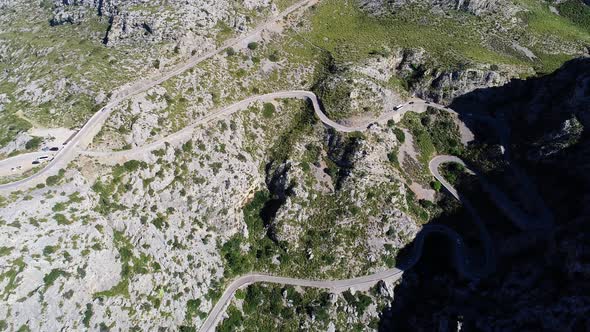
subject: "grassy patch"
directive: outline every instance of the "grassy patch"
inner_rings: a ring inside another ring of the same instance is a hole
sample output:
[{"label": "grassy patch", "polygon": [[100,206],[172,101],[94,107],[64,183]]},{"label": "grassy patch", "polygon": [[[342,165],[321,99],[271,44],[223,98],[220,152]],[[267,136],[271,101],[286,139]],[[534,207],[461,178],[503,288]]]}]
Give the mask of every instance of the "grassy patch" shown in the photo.
[{"label": "grassy patch", "polygon": [[459,12],[453,12],[450,18],[432,14],[429,9],[416,6],[405,6],[394,14],[381,17],[372,17],[358,8],[357,2],[353,1],[327,0],[318,5],[312,17],[312,29],[308,37],[315,44],[332,53],[338,62],[358,61],[376,54],[380,54],[396,47],[421,47],[440,60],[443,65],[454,66],[466,59],[477,62],[506,63],[520,62],[519,60],[491,50],[483,46],[477,30],[480,23],[473,15]]}]

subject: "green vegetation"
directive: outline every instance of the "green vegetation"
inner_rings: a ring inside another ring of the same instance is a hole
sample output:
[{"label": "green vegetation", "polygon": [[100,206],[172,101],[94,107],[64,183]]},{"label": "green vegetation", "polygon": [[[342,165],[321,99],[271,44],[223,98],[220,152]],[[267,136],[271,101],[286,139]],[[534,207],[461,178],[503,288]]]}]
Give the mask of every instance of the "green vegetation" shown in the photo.
[{"label": "green vegetation", "polygon": [[287,160],[292,151],[295,142],[311,130],[312,126],[317,121],[310,106],[306,105],[295,112],[291,121],[287,127],[274,142],[275,142],[269,152],[270,160],[281,161]]},{"label": "green vegetation", "polygon": [[56,221],[58,225],[69,225],[74,221],[69,220],[66,216],[60,213],[56,213],[54,216],[54,218]]},{"label": "green vegetation", "polygon": [[456,186],[459,178],[466,175],[466,170],[464,166],[460,164],[456,163],[446,163],[441,166],[441,174],[448,182],[454,186]]},{"label": "green vegetation", "polygon": [[[546,3],[538,0],[520,0],[516,3],[522,5],[530,11],[523,16],[526,25],[487,35],[480,32],[493,29],[494,20],[486,20],[462,11],[449,11],[447,15],[435,15],[428,6],[416,5],[405,6],[385,15],[372,16],[360,9],[355,1],[328,0],[320,3],[312,13],[310,31],[305,36],[315,45],[331,53],[338,63],[356,62],[375,55],[388,55],[394,48],[424,48],[441,67],[449,69],[459,68],[469,63],[507,64],[533,66],[542,72],[550,72],[572,56],[563,54],[554,55],[561,41],[586,42],[590,41],[588,27],[584,25],[583,14],[579,13],[570,19],[551,13]],[[521,40],[550,40],[553,44],[545,43],[534,48],[530,45],[522,46],[533,48],[541,63],[535,63],[514,50],[511,42],[516,36]],[[577,3],[566,2],[564,6],[570,6],[574,12],[580,5],[580,0],[569,0]]]},{"label": "green vegetation", "polygon": [[547,3],[543,1],[533,0],[518,0],[528,11],[522,15],[526,22],[528,28],[534,32],[551,39],[558,38],[571,41],[589,41],[590,38],[588,26],[583,24],[587,22],[588,18],[583,18],[584,15],[590,12],[587,7],[582,4],[580,0],[570,0],[558,5],[558,9],[563,10],[563,16],[555,14],[551,12]]},{"label": "green vegetation", "polygon": [[316,327],[323,326],[325,327],[329,320],[330,297],[327,292],[310,289],[301,294],[290,286],[286,287],[270,286],[262,284],[252,284],[245,291],[241,313],[233,304],[228,310],[229,318],[223,321],[218,328],[219,331],[234,331],[238,330],[251,331],[300,331],[300,322],[310,316],[314,316]]},{"label": "green vegetation", "polygon": [[46,186],[54,186],[60,183],[60,181],[64,178],[65,172],[65,170],[64,169],[60,169],[57,175],[49,176],[46,180]]},{"label": "green vegetation", "polygon": [[350,291],[346,291],[342,294],[344,298],[348,304],[353,306],[361,316],[372,302],[372,298],[362,293],[360,293],[353,295]]},{"label": "green vegetation", "polygon": [[0,281],[4,286],[2,293],[3,299],[6,300],[12,291],[15,290],[18,285],[19,280],[18,275],[23,271],[26,265],[21,257],[12,261],[9,269],[4,268],[4,272],[0,273]]},{"label": "green vegetation", "polygon": [[406,113],[401,121],[402,125],[409,129],[413,137],[419,154],[418,158],[422,165],[426,167],[435,153],[442,154],[460,155],[464,152],[458,127],[451,115],[444,111],[438,110],[430,107],[427,112],[419,114],[413,113]]},{"label": "green vegetation", "polygon": [[274,104],[270,103],[264,103],[263,108],[263,117],[267,118],[268,119],[273,117],[275,113],[275,109],[276,111]]},{"label": "green vegetation", "polygon": [[12,251],[13,247],[0,246],[0,257],[3,257],[9,255]]},{"label": "green vegetation", "polygon": [[64,271],[59,269],[52,269],[49,274],[46,274],[43,279],[45,286],[46,289],[52,286],[55,281],[61,276],[65,276],[68,274]]},{"label": "green vegetation", "polygon": [[25,148],[28,150],[34,150],[38,149],[43,141],[44,140],[40,137],[33,137],[25,144]]},{"label": "green vegetation", "polygon": [[15,115],[6,114],[4,111],[0,118],[0,147],[4,146],[15,139],[18,134],[22,132],[25,132],[31,128],[31,125],[25,120]]},{"label": "green vegetation", "polygon": [[192,322],[194,316],[195,317],[202,317],[200,318],[206,317],[206,313],[200,311],[201,300],[199,299],[193,299],[188,301],[187,300],[185,315],[185,319],[188,323]]},{"label": "green vegetation", "polygon": [[435,190],[436,192],[440,192],[442,189],[442,184],[437,180],[435,180],[430,183],[431,184],[431,188]]},{"label": "green vegetation", "polygon": [[228,332],[235,331],[239,330],[239,327],[242,326],[243,317],[240,311],[235,308],[234,306],[230,306],[227,310],[228,317],[217,327],[217,331],[224,332]]},{"label": "green vegetation", "polygon": [[422,8],[418,6],[407,6],[399,10],[394,14],[381,17],[373,17],[359,9],[355,2],[349,1],[328,0],[321,3],[317,8],[312,17],[312,29],[309,36],[313,43],[331,52],[337,62],[356,61],[378,54],[386,53],[396,47],[421,47],[425,49],[444,65],[451,66],[457,65],[466,59],[477,62],[506,63],[512,63],[519,60],[489,49],[483,46],[477,31],[479,23],[475,17],[466,13],[453,12],[451,17],[447,17],[432,15],[428,8]]},{"label": "green vegetation", "polygon": [[396,137],[398,141],[402,144],[405,142],[405,133],[399,128],[395,127],[393,130]]},{"label": "green vegetation", "polygon": [[43,254],[46,256],[50,256],[58,250],[60,248],[57,246],[45,246],[43,250]]},{"label": "green vegetation", "polygon": [[560,15],[565,17],[570,20],[580,28],[590,32],[590,7],[584,4],[582,0],[568,0],[557,4]]},{"label": "green vegetation", "polygon": [[89,303],[86,305],[86,309],[84,313],[83,321],[83,325],[87,328],[91,327],[90,326],[90,321],[93,315],[92,305],[93,304]]}]

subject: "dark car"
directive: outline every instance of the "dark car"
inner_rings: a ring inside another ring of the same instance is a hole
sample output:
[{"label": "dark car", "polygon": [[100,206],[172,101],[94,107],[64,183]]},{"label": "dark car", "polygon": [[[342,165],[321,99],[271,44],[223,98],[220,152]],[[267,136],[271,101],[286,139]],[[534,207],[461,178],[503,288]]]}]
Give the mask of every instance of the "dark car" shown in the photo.
[{"label": "dark car", "polygon": [[51,151],[58,151],[59,149],[59,147],[52,147],[48,150]]},{"label": "dark car", "polygon": [[414,104],[413,100],[412,102],[409,102],[410,105]]},{"label": "dark car", "polygon": [[35,160],[31,163],[34,165],[40,164],[40,161],[39,160]]}]

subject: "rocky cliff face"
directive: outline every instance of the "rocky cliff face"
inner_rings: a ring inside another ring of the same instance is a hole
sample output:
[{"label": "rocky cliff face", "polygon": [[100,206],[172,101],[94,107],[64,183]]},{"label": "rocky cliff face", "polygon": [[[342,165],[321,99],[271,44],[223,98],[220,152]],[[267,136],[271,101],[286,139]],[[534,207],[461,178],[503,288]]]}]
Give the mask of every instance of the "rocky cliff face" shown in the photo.
[{"label": "rocky cliff face", "polygon": [[429,0],[425,1],[413,0],[396,0],[392,1],[378,0],[362,0],[361,5],[366,8],[370,9],[374,13],[382,13],[388,10],[394,10],[403,6],[410,5],[425,5],[434,8],[445,10],[459,10],[469,12],[476,15],[481,15],[500,12],[508,15],[513,14],[518,11],[518,8],[511,2],[503,0]]},{"label": "rocky cliff face", "polygon": [[421,98],[443,104],[450,103],[454,98],[465,94],[479,88],[491,87],[506,84],[510,79],[516,75],[516,69],[509,66],[490,66],[483,64],[472,64],[453,69],[441,67],[430,56],[420,49],[406,49],[398,52],[396,56],[396,68],[398,75],[405,78],[409,91]]},{"label": "rocky cliff face", "polygon": [[150,44],[173,41],[178,43],[180,49],[187,43],[200,43],[214,30],[228,29],[242,32],[255,15],[254,10],[261,10],[270,7],[270,0],[253,0],[235,4],[227,1],[202,0],[189,2],[183,1],[152,1],[148,2],[136,0],[127,1],[115,0],[53,0],[53,16],[50,21],[51,25],[72,24],[80,24],[95,17],[110,21],[104,36],[104,44],[111,46],[139,43]]}]

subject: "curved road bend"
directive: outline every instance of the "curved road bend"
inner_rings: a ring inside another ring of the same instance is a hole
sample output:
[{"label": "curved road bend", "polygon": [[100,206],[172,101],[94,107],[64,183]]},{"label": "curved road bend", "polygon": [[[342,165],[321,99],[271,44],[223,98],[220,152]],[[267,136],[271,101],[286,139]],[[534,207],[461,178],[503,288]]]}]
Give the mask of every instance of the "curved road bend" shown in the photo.
[{"label": "curved road bend", "polygon": [[[264,102],[280,99],[306,99],[311,101],[315,113],[322,123],[340,132],[353,132],[366,130],[368,125],[375,121],[372,121],[360,126],[352,127],[345,126],[334,121],[328,118],[322,110],[317,97],[313,92],[302,90],[293,90],[289,91],[276,92],[263,95],[249,97],[232,105],[213,112],[209,114],[177,132],[148,144],[128,150],[118,151],[80,151],[81,154],[94,157],[107,157],[110,159],[116,159],[122,157],[126,159],[132,159],[136,156],[162,147],[167,143],[176,143],[189,139],[196,127],[221,117],[230,115],[241,110],[247,109],[250,104],[257,101]],[[389,113],[390,117],[394,113]]]},{"label": "curved road bend", "polygon": [[79,152],[80,154],[92,157],[107,158],[109,163],[116,163],[140,157],[143,153],[155,150],[164,147],[166,143],[172,144],[181,142],[189,139],[196,127],[221,117],[230,115],[234,113],[247,108],[251,103],[256,101],[265,102],[280,99],[306,99],[311,101],[314,111],[316,115],[324,125],[333,128],[337,131],[347,133],[367,130],[369,125],[376,122],[385,122],[393,118],[397,123],[405,113],[410,111],[420,113],[427,109],[423,106],[430,106],[451,112],[454,112],[441,105],[429,103],[419,99],[414,98],[411,103],[404,104],[399,110],[392,112],[386,112],[376,119],[364,122],[364,124],[352,127],[340,124],[328,118],[320,106],[319,99],[313,92],[305,90],[290,90],[249,97],[236,103],[222,109],[212,112],[204,117],[199,119],[190,125],[174,133],[148,144],[127,150],[117,151],[100,151],[84,150]]},{"label": "curved road bend", "polygon": [[41,171],[27,178],[14,182],[8,184],[0,185],[0,192],[6,192],[29,188],[44,181],[47,176],[57,174],[58,170],[67,166],[71,160],[75,157],[76,149],[79,144],[83,149],[99,131],[102,125],[113,109],[116,105],[132,96],[145,91],[167,80],[180,74],[202,62],[222,52],[229,47],[239,44],[244,41],[254,38],[264,30],[281,19],[299,9],[305,7],[309,7],[315,4],[319,0],[304,0],[296,3],[286,9],[274,17],[268,20],[244,36],[239,36],[225,42],[221,47],[189,59],[187,62],[177,65],[170,70],[157,76],[147,80],[142,80],[121,89],[109,103],[93,115],[84,125],[68,144],[59,151],[52,161],[47,164]]},{"label": "curved road bend", "polygon": [[484,190],[494,202],[511,221],[516,227],[522,230],[530,230],[537,229],[545,225],[539,225],[538,219],[529,216],[512,202],[498,187],[486,180],[484,176],[471,169],[459,158],[455,156],[443,155],[439,155],[432,159],[429,164],[429,170],[433,175],[455,198],[459,199],[459,196],[456,190],[441,176],[439,167],[443,164],[453,162],[464,166],[469,173],[476,175]]}]

